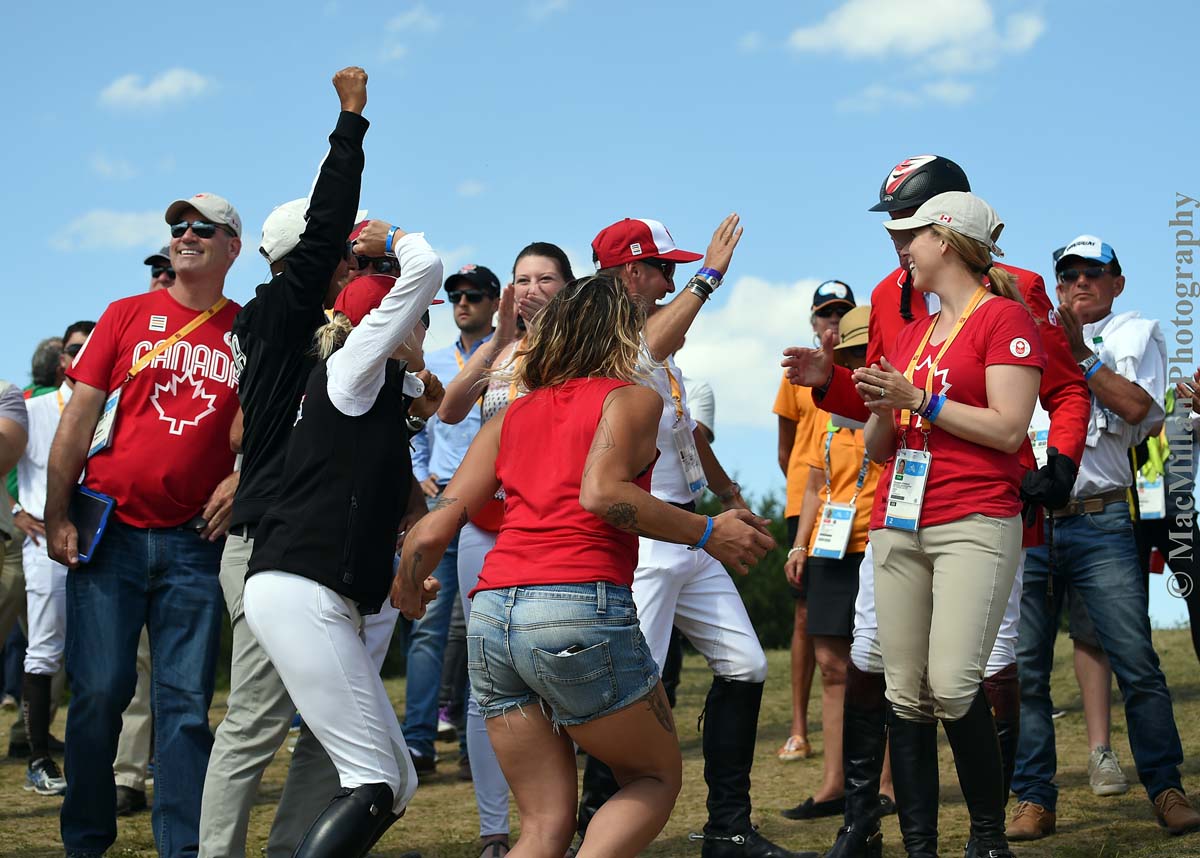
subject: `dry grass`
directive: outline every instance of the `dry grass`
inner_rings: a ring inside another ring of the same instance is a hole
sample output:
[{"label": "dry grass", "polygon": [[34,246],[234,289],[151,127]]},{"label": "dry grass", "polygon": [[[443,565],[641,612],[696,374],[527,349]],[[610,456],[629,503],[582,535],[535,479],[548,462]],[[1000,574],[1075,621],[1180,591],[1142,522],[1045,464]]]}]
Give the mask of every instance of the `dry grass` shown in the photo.
[{"label": "dry grass", "polygon": [[[1200,855],[1200,835],[1170,839],[1154,822],[1151,806],[1136,781],[1127,796],[1096,799],[1087,787],[1086,740],[1077,689],[1070,667],[1068,645],[1060,645],[1055,674],[1056,702],[1069,713],[1057,723],[1060,787],[1058,836],[1013,848],[1019,858],[1162,858]],[[818,679],[813,696],[811,737],[819,753],[807,762],[779,763],[773,753],[786,737],[790,716],[786,652],[771,652],[771,676],[762,712],[753,790],[757,820],[766,835],[794,849],[826,849],[835,835],[838,821],[789,822],[777,812],[809,795],[820,784],[821,744]],[[477,825],[471,786],[455,779],[454,746],[442,745],[442,770],[424,781],[404,818],[378,846],[376,855],[394,857],[409,849],[419,849],[425,858],[475,858]],[[686,838],[703,824],[705,794],[699,736],[694,727],[709,683],[701,658],[688,656],[676,714],[685,758],[685,785],[670,824],[646,854],[656,856],[697,856],[700,850]],[[39,797],[21,790],[24,768],[12,761],[0,766],[0,856],[62,856],[58,833],[59,799]],[[1156,632],[1155,642],[1176,701],[1175,710],[1185,749],[1184,784],[1200,792],[1200,676],[1186,631]],[[942,789],[942,854],[957,857],[966,838],[967,818],[945,741],[941,747]],[[253,813],[248,855],[257,856],[266,836],[290,755],[283,749],[267,772],[260,800]],[[120,839],[109,855],[133,858],[155,855],[148,814],[121,821]],[[1119,697],[1113,712],[1113,743],[1130,778],[1135,778]],[[903,856],[895,816],[885,820],[885,857]],[[403,682],[393,682],[389,686],[401,711]],[[223,715],[222,699],[211,713],[215,725]]]}]

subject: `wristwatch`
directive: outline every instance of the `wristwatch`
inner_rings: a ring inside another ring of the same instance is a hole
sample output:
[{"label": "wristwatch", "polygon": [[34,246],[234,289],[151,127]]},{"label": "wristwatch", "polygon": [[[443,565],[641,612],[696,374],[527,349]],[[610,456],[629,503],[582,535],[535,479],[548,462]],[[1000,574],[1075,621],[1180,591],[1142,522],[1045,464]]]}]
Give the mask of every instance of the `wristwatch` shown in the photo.
[{"label": "wristwatch", "polygon": [[407,416],[407,428],[411,434],[415,434],[421,431],[425,428],[427,421],[414,415]]},{"label": "wristwatch", "polygon": [[717,494],[718,499],[723,503],[726,503],[732,500],[740,494],[740,487],[739,483],[735,481],[731,481],[729,488],[724,492]]},{"label": "wristwatch", "polygon": [[1078,362],[1078,366],[1085,375],[1101,360],[1098,355],[1093,354]]},{"label": "wristwatch", "polygon": [[24,511],[22,505],[18,502],[14,503],[11,509],[11,515],[15,517],[15,516]]}]

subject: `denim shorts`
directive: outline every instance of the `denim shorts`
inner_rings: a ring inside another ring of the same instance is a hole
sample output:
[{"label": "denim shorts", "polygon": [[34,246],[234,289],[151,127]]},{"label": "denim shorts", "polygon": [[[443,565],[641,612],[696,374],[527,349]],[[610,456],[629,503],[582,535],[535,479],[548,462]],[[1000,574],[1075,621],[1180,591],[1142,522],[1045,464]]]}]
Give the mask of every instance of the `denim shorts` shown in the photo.
[{"label": "denim shorts", "polygon": [[549,706],[555,725],[573,726],[609,715],[645,697],[658,684],[659,672],[641,632],[630,588],[600,582],[585,584],[562,584],[480,591],[473,597],[467,636],[467,664],[472,690],[485,718],[491,718],[539,699]]}]

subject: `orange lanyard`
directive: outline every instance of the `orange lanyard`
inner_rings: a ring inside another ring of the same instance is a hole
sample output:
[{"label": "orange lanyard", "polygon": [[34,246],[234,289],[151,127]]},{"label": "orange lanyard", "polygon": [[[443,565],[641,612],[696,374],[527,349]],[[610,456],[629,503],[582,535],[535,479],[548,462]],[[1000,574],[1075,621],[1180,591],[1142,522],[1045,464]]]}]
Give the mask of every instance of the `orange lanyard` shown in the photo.
[{"label": "orange lanyard", "polygon": [[131,367],[127,374],[125,381],[130,381],[138,374],[151,364],[157,356],[198,328],[221,310],[228,302],[228,298],[222,297],[210,307],[200,313],[189,322],[168,338],[162,341],[154,348],[148,352]]},{"label": "orange lanyard", "polygon": [[671,397],[673,401],[676,414],[676,423],[680,422],[683,417],[682,392],[680,384],[675,377],[668,365],[664,362],[663,366],[668,376],[671,390]]},{"label": "orange lanyard", "polygon": [[[986,288],[979,286],[962,314],[956,321],[954,326],[930,364],[925,382],[926,395],[933,393],[933,380],[941,360],[969,318],[988,293]],[[907,381],[912,382],[916,367],[930,339],[932,332],[940,317],[940,310],[932,319],[909,363],[904,375]],[[904,429],[910,428],[912,413],[907,409],[903,409],[900,418],[900,426]],[[928,433],[927,428],[921,431]]]},{"label": "orange lanyard", "polygon": [[[457,342],[454,346],[454,352],[457,365],[460,372],[465,368],[465,362],[463,357],[459,350]],[[482,410],[485,394],[481,394],[477,402]],[[486,391],[486,385],[485,387],[485,393]]]},{"label": "orange lanyard", "polygon": [[64,412],[65,404],[61,389],[55,391],[56,393],[57,404],[58,410],[60,415]]}]

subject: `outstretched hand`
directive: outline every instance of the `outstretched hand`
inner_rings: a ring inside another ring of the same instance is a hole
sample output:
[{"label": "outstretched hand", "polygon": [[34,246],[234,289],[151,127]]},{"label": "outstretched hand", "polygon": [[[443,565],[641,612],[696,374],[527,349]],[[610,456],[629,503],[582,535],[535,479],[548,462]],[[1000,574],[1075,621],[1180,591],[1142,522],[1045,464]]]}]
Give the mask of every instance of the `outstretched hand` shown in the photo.
[{"label": "outstretched hand", "polygon": [[724,276],[728,271],[734,250],[741,238],[743,231],[739,225],[740,216],[735,213],[731,213],[720,224],[714,233],[706,252],[702,267],[711,268],[719,272]]},{"label": "outstretched hand", "polygon": [[838,336],[836,331],[828,330],[822,335],[820,348],[815,349],[799,347],[790,347],[783,350],[784,358],[780,365],[785,368],[788,381],[794,385],[815,388],[823,387],[832,377],[834,360],[833,355]]}]

